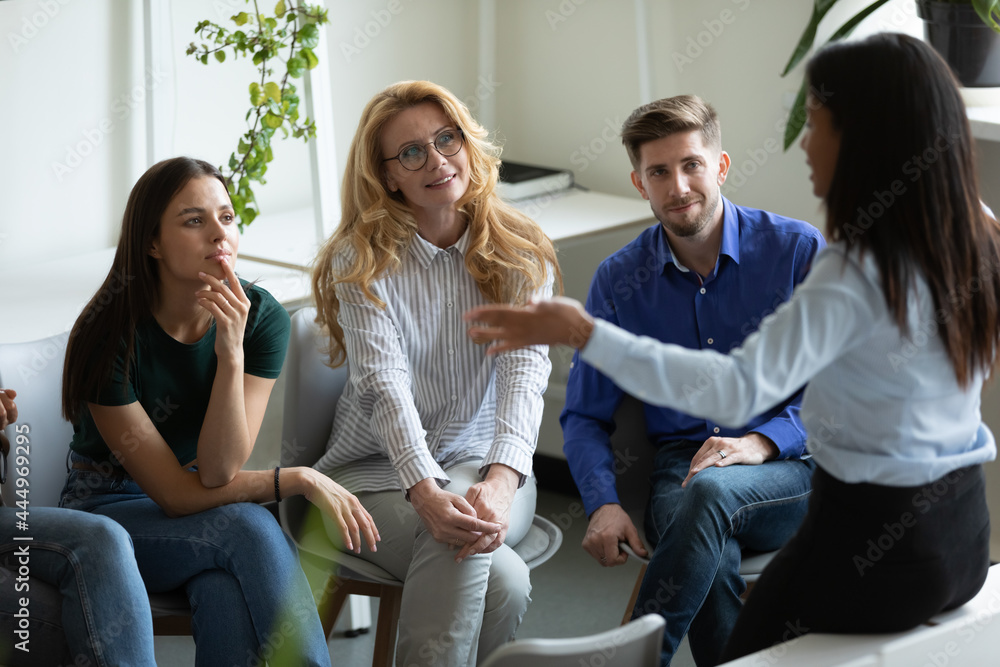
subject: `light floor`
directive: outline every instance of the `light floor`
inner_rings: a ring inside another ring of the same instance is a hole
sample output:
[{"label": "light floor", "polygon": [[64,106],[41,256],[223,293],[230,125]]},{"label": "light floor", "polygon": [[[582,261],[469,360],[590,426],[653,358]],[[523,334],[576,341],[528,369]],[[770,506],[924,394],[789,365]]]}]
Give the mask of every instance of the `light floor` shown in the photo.
[{"label": "light floor", "polygon": [[[631,563],[612,569],[601,568],[580,546],[587,524],[579,509],[579,500],[569,496],[539,489],[537,513],[555,522],[563,530],[564,542],[558,553],[550,560],[532,571],[532,602],[517,634],[518,638],[543,637],[569,637],[597,633],[614,627],[620,623],[638,571],[638,565]],[[374,629],[367,634],[347,639],[339,629],[329,643],[333,666],[362,667],[370,665],[374,638]],[[156,663],[161,667],[186,667],[194,665],[194,644],[190,637],[156,637]],[[673,667],[692,667],[694,663],[685,640],[672,663]],[[372,601],[372,617],[377,619],[377,601]]]}]

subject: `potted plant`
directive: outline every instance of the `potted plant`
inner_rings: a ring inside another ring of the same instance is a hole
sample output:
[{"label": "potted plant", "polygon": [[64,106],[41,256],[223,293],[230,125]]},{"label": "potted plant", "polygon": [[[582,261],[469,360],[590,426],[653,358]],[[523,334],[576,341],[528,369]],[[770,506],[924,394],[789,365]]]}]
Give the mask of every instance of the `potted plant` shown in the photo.
[{"label": "potted plant", "polygon": [[[919,16],[924,22],[926,39],[948,62],[964,87],[987,87],[1000,86],[1000,0],[915,0]],[[786,76],[805,56],[813,46],[819,24],[838,0],[814,0],[812,15],[782,74]],[[792,106],[783,144],[786,150],[794,143],[805,121],[806,85],[804,81]],[[858,12],[832,34],[827,43],[845,38],[866,18],[889,0],[875,0]]]}]

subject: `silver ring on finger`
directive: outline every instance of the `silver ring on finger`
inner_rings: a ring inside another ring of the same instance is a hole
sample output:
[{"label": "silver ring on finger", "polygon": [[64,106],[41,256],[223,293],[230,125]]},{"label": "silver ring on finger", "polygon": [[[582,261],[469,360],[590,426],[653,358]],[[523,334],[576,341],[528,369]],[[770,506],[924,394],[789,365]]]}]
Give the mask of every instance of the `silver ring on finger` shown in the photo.
[{"label": "silver ring on finger", "polygon": [[724,459],[728,456],[727,455],[724,451],[720,450],[717,450],[717,452],[723,460]]}]

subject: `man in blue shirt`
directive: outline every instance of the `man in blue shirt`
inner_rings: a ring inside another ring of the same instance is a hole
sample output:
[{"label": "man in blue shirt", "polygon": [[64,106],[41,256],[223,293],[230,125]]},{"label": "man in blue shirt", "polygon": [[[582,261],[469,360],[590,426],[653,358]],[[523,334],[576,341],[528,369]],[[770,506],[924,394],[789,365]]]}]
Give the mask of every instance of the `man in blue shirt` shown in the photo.
[{"label": "man in blue shirt", "polygon": [[[660,222],[601,263],[592,283],[586,306],[588,312],[632,332],[690,348],[727,352],[756,330],[761,320],[787,299],[806,274],[817,251],[825,245],[821,234],[811,225],[764,211],[736,206],[720,194],[731,160],[721,148],[721,133],[715,110],[695,96],[678,96],[641,106],[623,123],[622,138],[632,164],[631,179]],[[801,391],[788,401],[735,430],[669,409],[644,405],[647,434],[657,448],[651,477],[651,499],[646,513],[645,534],[654,547],[633,614],[659,613],[666,618],[662,664],[668,664],[686,633],[697,665],[716,665],[741,607],[746,586],[739,574],[742,547],[763,551],[778,549],[792,535],[805,515],[813,464],[800,458],[805,450],[805,432],[798,416]],[[624,541],[643,556],[647,555],[633,523],[620,505],[615,485],[614,460],[609,438],[624,392],[606,377],[580,360],[577,352],[569,378],[562,420],[565,453],[590,521],[583,547],[604,566],[622,565],[627,557],[617,545]]]}]

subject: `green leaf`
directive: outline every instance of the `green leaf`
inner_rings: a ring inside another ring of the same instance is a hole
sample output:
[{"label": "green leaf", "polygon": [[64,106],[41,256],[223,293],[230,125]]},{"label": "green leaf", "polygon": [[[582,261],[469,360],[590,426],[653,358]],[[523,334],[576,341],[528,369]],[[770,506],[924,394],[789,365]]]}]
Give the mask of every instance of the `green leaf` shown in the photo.
[{"label": "green leaf", "polygon": [[266,53],[263,49],[255,52],[252,60],[255,65],[260,66],[264,62],[266,57]]},{"label": "green leaf", "polygon": [[281,102],[281,90],[278,84],[271,82],[267,82],[264,86],[264,92],[268,98],[276,102]]},{"label": "green leaf", "polygon": [[230,18],[239,26],[245,25],[248,22],[249,16],[246,12],[240,12],[240,13]]},{"label": "green leaf", "polygon": [[787,75],[805,56],[809,51],[814,43],[816,34],[819,24],[825,15],[837,0],[833,0],[824,4],[819,2],[815,2],[813,8],[811,16],[792,54],[781,75],[783,77]]},{"label": "green leaf", "polygon": [[296,78],[300,78],[303,74],[306,68],[306,63],[305,59],[299,56],[294,56],[287,61],[287,70],[289,75]]},{"label": "green leaf", "polygon": [[878,0],[856,14],[838,29],[833,34],[824,45],[834,42],[850,35],[857,26],[862,21],[883,5],[890,0]]},{"label": "green leaf", "polygon": [[301,50],[301,54],[305,59],[307,64],[307,68],[311,70],[315,68],[319,63],[319,59],[310,48],[304,48]]},{"label": "green leaf", "polygon": [[279,0],[275,6],[274,12],[277,17],[280,18],[286,13],[287,9],[284,0]]},{"label": "green leaf", "polygon": [[790,111],[788,122],[785,128],[784,141],[784,150],[786,151],[794,144],[804,125],[806,120],[806,113],[805,106],[808,90],[808,80],[803,76],[803,81]]},{"label": "green leaf", "polygon": [[262,123],[267,127],[273,129],[277,128],[281,126],[283,122],[283,118],[270,112],[269,112],[262,118]]},{"label": "green leaf", "polygon": [[251,224],[258,214],[256,210],[250,207],[246,207],[243,212],[241,217],[242,223],[245,226]]},{"label": "green leaf", "polygon": [[269,162],[273,160],[273,153],[272,149],[269,145],[265,151],[264,156],[264,160],[265,162]]},{"label": "green leaf", "polygon": [[202,54],[199,59],[200,59],[203,64],[207,65],[208,63],[208,55],[206,54]]},{"label": "green leaf", "polygon": [[226,58],[226,53],[222,50],[220,50],[215,52],[215,59],[220,63],[224,62]]},{"label": "green leaf", "polygon": [[267,95],[261,88],[260,84],[255,81],[250,84],[249,88],[251,104],[255,106],[262,106],[267,100]]},{"label": "green leaf", "polygon": [[[808,91],[808,82],[804,79],[797,96],[790,111],[788,124],[785,129],[784,144],[785,151],[795,142],[805,123],[806,117],[805,105]],[[890,0],[877,0],[857,13],[834,32],[823,46],[842,39],[850,35],[857,26],[866,18]],[[829,0],[831,6],[837,0]]]},{"label": "green leaf", "polygon": [[1000,16],[1000,0],[972,0],[972,4],[983,23],[990,27],[995,31],[1000,32],[1000,23],[998,23],[998,16]]},{"label": "green leaf", "polygon": [[303,47],[311,49],[315,48],[319,43],[319,30],[315,24],[310,23],[303,26],[298,32],[298,40]]}]

